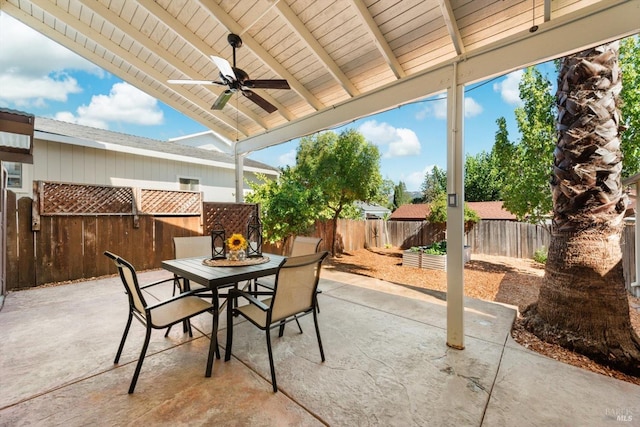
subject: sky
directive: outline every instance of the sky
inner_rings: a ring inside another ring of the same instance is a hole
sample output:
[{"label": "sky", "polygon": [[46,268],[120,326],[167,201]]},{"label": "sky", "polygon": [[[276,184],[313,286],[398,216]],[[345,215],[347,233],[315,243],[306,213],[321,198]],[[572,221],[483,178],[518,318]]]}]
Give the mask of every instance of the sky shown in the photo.
[{"label": "sky", "polygon": [[[4,13],[0,12],[0,107],[11,108],[39,116],[155,139],[163,140],[206,131],[205,127],[95,65]],[[425,176],[434,165],[446,170],[446,102],[440,95],[352,122],[346,126],[360,131],[369,141],[378,146],[381,154],[381,171],[383,178],[398,182],[404,182],[408,191],[418,191]],[[496,120],[500,117],[506,117],[510,139],[518,138],[513,109],[522,104],[517,89],[523,71],[518,71],[465,88],[464,146],[466,154],[472,155],[491,150],[497,129]],[[248,157],[275,167],[295,164],[295,151],[299,141],[295,140],[252,153]],[[554,82],[553,66],[543,66],[542,73]],[[333,129],[339,133],[344,127]]]}]

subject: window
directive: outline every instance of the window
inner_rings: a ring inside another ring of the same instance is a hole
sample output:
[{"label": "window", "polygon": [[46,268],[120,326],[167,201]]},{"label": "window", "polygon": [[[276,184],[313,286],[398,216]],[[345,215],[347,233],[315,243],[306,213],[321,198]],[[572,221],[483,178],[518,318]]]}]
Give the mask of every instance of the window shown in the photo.
[{"label": "window", "polygon": [[3,163],[6,168],[8,172],[8,181],[7,188],[22,188],[22,163],[7,162]]},{"label": "window", "polygon": [[199,179],[193,178],[187,178],[179,177],[179,182],[181,190],[196,191],[200,190],[199,189]]}]

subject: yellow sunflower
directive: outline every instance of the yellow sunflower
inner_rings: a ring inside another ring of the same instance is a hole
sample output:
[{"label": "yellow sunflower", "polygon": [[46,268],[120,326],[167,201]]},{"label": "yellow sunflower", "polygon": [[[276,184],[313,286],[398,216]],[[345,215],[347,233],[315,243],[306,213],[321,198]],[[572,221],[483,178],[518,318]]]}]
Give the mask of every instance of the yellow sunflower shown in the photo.
[{"label": "yellow sunflower", "polygon": [[247,246],[247,242],[245,238],[240,234],[239,233],[235,233],[230,236],[227,240],[227,245],[229,249],[235,251],[245,249]]}]

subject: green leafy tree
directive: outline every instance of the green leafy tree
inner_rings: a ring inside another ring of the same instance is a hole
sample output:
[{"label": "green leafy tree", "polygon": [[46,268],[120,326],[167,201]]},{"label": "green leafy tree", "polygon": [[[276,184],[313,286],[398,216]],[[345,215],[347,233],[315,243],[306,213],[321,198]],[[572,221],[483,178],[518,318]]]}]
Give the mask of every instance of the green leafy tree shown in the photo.
[{"label": "green leafy tree", "polygon": [[625,39],[621,41],[620,46],[619,55],[622,73],[622,89],[620,94],[622,119],[626,129],[622,134],[621,143],[621,148],[624,155],[623,164],[622,176],[626,178],[640,172],[640,42],[637,36],[633,36]]},{"label": "green leafy tree", "polygon": [[[426,219],[432,223],[446,223],[447,219],[447,193],[442,193],[433,200],[430,205],[430,212]],[[464,222],[467,224],[479,222],[480,218],[476,212],[468,206],[468,205],[465,201],[464,208]]]},{"label": "green leafy tree", "polygon": [[[510,163],[509,161],[515,154],[516,149],[514,144],[510,142],[507,128],[506,119],[503,117],[499,117],[496,121],[498,128],[495,135],[495,142],[492,151],[493,153],[499,168],[503,170],[503,174]],[[506,178],[504,181],[508,181]]]},{"label": "green leafy tree", "polygon": [[502,175],[495,157],[493,151],[489,153],[483,151],[474,156],[467,155],[465,161],[465,200],[470,201],[488,201],[501,200]]},{"label": "green leafy tree", "polygon": [[446,188],[447,180],[446,171],[434,165],[431,170],[425,174],[424,180],[421,186],[421,191],[423,195],[423,202],[429,203],[436,199],[440,194],[446,194]]},{"label": "green leafy tree", "polygon": [[505,208],[514,214],[520,220],[542,224],[552,210],[552,203],[549,185],[555,140],[554,98],[551,94],[551,82],[532,66],[525,70],[519,86],[519,93],[524,105],[515,109],[516,122],[522,138],[518,143],[509,143],[506,128],[506,123],[503,118],[498,120],[499,129],[496,135],[496,144],[494,148],[499,164],[499,169],[504,176],[504,184],[501,192]]},{"label": "green leafy tree", "polygon": [[384,179],[381,184],[378,190],[378,194],[371,200],[374,203],[387,208],[393,210],[394,208],[393,202],[395,195],[394,196],[396,186],[394,182],[389,179]]},{"label": "green leafy tree", "polygon": [[398,185],[395,186],[393,196],[393,209],[395,210],[400,206],[411,202],[411,196],[407,192],[405,183],[403,181],[399,181]]},{"label": "green leafy tree", "polygon": [[332,132],[325,132],[301,139],[296,158],[296,172],[305,186],[309,188],[316,187],[321,195],[324,207],[320,213],[333,221],[332,251],[335,255],[335,232],[337,221],[344,209],[355,201],[371,202],[378,195],[382,179],[380,172],[380,155],[377,147],[367,141],[362,134],[352,129],[348,129],[339,134]]},{"label": "green leafy tree", "polygon": [[249,183],[253,191],[246,196],[246,200],[251,203],[259,203],[261,207],[261,218],[263,226],[263,238],[272,243],[279,241],[286,241],[291,235],[304,234],[313,226],[317,217],[317,209],[321,202],[321,194],[313,187],[304,186],[292,168],[285,168],[276,180],[269,179],[264,175],[258,175],[258,181]]}]

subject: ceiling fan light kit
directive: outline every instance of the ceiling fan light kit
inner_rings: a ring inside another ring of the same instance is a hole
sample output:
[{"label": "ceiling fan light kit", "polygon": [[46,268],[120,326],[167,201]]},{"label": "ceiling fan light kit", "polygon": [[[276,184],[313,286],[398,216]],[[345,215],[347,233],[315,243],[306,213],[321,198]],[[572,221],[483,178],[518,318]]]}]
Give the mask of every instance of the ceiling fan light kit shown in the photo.
[{"label": "ceiling fan light kit", "polygon": [[229,34],[227,37],[228,44],[233,48],[233,67],[226,59],[211,55],[211,58],[218,69],[220,81],[194,80],[167,80],[171,84],[191,84],[212,85],[228,86],[227,90],[220,94],[212,106],[213,110],[222,110],[234,93],[238,92],[267,112],[270,113],[277,111],[277,108],[269,102],[250,89],[282,89],[287,90],[291,88],[285,79],[266,79],[252,80],[244,70],[237,68],[236,63],[236,49],[242,47],[242,40],[240,36],[235,34]]}]

